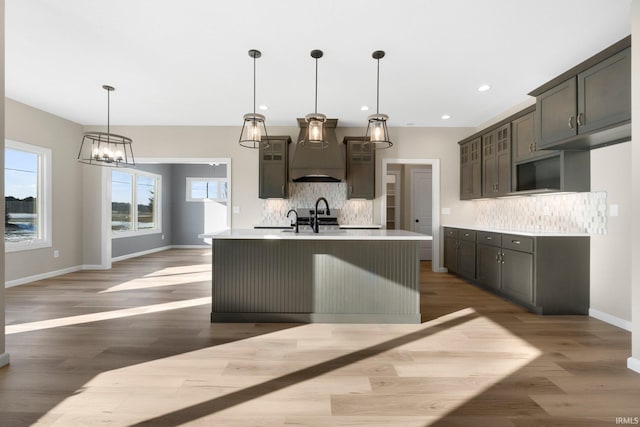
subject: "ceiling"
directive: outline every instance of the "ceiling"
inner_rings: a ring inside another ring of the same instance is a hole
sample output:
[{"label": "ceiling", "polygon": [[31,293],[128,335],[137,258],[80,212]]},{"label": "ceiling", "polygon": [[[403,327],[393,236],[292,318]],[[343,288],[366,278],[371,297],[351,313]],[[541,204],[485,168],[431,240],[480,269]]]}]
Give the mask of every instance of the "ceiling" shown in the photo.
[{"label": "ceiling", "polygon": [[[370,0],[247,0],[239,1],[179,0],[6,0],[6,96],[84,125],[106,125],[107,96],[101,85],[109,84],[117,88],[111,95],[111,123],[118,125],[241,125],[243,114],[253,111],[253,64],[247,50],[259,49],[263,56],[257,60],[257,105],[266,105],[267,126],[296,124],[295,119],[314,111],[315,60],[310,57],[311,49],[323,49],[325,56],[318,61],[318,111],[346,126],[365,126],[367,116],[376,110],[376,61],[370,56],[375,49],[387,51],[380,63],[380,112],[390,115],[389,126],[453,126],[474,127],[529,99],[526,93],[631,33],[631,0],[402,0],[396,1]],[[480,84],[492,85],[490,91],[478,92]],[[445,114],[452,116],[448,121],[440,118]]]}]

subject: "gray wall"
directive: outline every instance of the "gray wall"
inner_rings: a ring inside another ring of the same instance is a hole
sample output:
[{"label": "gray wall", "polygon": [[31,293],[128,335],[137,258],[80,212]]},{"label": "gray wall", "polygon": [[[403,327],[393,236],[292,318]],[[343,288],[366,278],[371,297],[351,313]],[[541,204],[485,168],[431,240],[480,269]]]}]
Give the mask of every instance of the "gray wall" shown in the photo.
[{"label": "gray wall", "polygon": [[205,232],[204,227],[204,210],[203,203],[199,202],[186,202],[186,177],[226,178],[226,165],[213,166],[201,164],[173,164],[172,169],[173,174],[172,179],[173,196],[172,201],[172,216],[173,220],[172,225],[173,245],[205,245],[204,241],[196,236]]},{"label": "gray wall", "polygon": [[112,239],[112,257],[114,258],[140,252],[151,250],[172,245],[172,211],[171,206],[173,197],[172,186],[172,166],[167,164],[138,164],[135,169],[157,174],[162,176],[161,213],[161,232],[146,235]]}]

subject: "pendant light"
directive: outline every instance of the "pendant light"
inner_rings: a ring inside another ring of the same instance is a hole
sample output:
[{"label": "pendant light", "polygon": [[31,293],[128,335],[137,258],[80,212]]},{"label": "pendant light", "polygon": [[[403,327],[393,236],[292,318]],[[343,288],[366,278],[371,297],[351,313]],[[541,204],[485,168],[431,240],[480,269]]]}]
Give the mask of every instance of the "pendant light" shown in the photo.
[{"label": "pendant light", "polygon": [[94,165],[116,167],[126,167],[135,166],[135,161],[132,150],[132,140],[128,137],[110,133],[110,93],[115,90],[113,86],[104,85],[101,87],[107,91],[107,132],[88,132],[84,134],[77,160],[83,163]]},{"label": "pendant light", "polygon": [[326,115],[317,112],[318,64],[318,59],[323,56],[323,51],[319,50],[311,50],[311,57],[315,59],[315,106],[314,113],[308,114],[304,117],[307,124],[307,129],[302,140],[299,143],[313,149],[323,149],[328,147],[328,143],[325,136],[324,125],[327,120]]},{"label": "pendant light", "polygon": [[256,100],[256,59],[261,57],[261,52],[258,50],[252,49],[248,51],[249,56],[253,59],[253,113],[244,114],[244,120],[239,141],[239,144],[244,147],[253,149],[266,148],[269,146],[265,124],[266,117],[263,115],[255,112]]},{"label": "pendant light", "polygon": [[379,113],[379,62],[385,55],[384,51],[379,50],[373,52],[372,56],[377,62],[377,86],[376,113],[368,116],[368,124],[366,132],[366,139],[365,146],[370,146],[374,149],[384,149],[389,148],[394,145],[389,138],[387,127],[388,115]]}]

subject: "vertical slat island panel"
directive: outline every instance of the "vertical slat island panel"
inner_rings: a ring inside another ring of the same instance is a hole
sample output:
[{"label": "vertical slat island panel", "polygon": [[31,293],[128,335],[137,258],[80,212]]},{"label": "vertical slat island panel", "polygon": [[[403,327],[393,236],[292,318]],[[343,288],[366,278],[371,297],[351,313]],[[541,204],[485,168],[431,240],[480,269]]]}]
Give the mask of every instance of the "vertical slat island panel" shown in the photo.
[{"label": "vertical slat island panel", "polygon": [[217,239],[213,238],[212,306],[211,322],[338,322],[361,323],[420,323],[418,240],[290,239]]}]

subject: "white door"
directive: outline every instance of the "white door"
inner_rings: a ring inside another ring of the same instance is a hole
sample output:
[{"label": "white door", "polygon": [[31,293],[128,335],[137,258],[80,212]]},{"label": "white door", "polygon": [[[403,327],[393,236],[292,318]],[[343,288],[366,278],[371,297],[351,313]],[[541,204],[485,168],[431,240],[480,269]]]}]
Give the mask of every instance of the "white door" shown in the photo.
[{"label": "white door", "polygon": [[[411,217],[412,231],[423,234],[433,235],[432,224],[432,172],[431,167],[411,170],[411,185],[412,189],[411,212]],[[420,260],[432,260],[432,241],[420,241]]]}]

